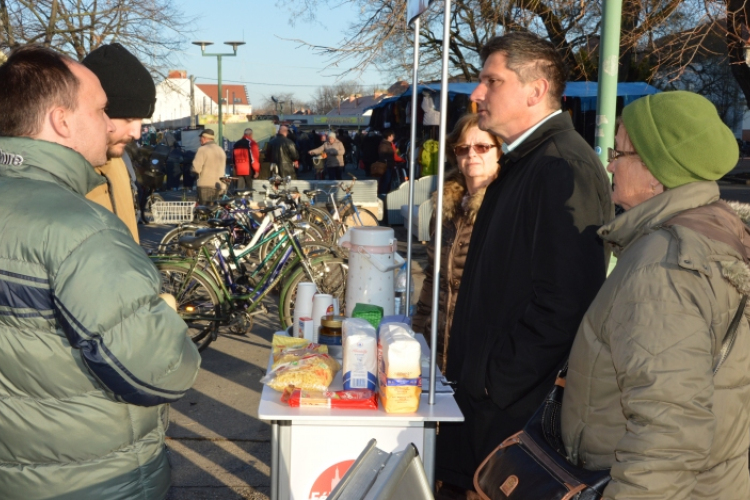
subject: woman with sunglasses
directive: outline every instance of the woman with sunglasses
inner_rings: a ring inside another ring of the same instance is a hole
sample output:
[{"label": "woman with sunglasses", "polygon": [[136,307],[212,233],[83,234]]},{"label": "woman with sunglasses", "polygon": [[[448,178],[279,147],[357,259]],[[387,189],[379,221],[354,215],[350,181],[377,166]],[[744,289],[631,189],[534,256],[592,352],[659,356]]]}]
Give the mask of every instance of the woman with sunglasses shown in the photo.
[{"label": "woman with sunglasses", "polygon": [[[478,114],[468,114],[459,119],[452,132],[447,138],[447,152],[449,161],[455,168],[446,174],[443,195],[443,221],[438,328],[437,364],[444,373],[452,319],[475,218],[484,198],[485,188],[498,176],[502,140],[478,128]],[[428,340],[431,329],[431,317],[433,286],[435,217],[434,212],[431,222],[431,233],[433,237],[428,246],[428,264],[425,271],[426,275],[413,321],[413,331],[424,333]],[[437,192],[433,196],[433,204],[437,204]]]},{"label": "woman with sunglasses", "polygon": [[[750,498],[748,455],[750,444],[750,332],[743,300],[750,292],[750,230],[720,197],[716,181],[735,167],[739,154],[734,134],[721,120],[713,104],[700,95],[679,90],[642,97],[624,108],[613,148],[609,153],[608,169],[613,175],[613,201],[626,210],[597,232],[613,249],[619,260],[583,318],[572,346],[561,414],[562,439],[570,462],[589,469],[611,469],[612,480],[604,491],[604,499],[744,500]],[[730,327],[735,317],[738,322],[734,337]]]}]

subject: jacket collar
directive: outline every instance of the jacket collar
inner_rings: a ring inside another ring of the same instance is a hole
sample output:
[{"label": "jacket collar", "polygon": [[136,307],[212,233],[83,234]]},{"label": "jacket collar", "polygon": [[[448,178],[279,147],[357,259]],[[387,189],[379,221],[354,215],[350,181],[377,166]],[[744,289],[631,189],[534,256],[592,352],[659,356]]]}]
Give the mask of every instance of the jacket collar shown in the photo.
[{"label": "jacket collar", "polygon": [[690,183],[664,192],[638,205],[615,218],[612,222],[601,227],[597,232],[602,239],[611,243],[616,247],[617,254],[642,236],[659,229],[662,224],[681,212],[710,204],[718,200],[720,196],[718,185],[712,181]]},{"label": "jacket collar", "polygon": [[84,196],[98,186],[106,182],[104,178],[96,172],[89,162],[81,155],[72,149],[52,142],[19,137],[0,137],[0,177],[24,178],[54,182]]},{"label": "jacket collar", "polygon": [[516,162],[533,151],[552,136],[558,133],[575,129],[569,114],[570,113],[564,112],[548,119],[540,126],[516,148],[501,157],[501,165]]}]

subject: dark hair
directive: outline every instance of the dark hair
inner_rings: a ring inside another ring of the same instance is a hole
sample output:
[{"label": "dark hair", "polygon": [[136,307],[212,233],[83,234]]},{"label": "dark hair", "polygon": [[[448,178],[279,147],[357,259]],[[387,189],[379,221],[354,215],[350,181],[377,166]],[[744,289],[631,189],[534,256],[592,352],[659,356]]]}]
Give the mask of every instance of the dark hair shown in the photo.
[{"label": "dark hair", "polygon": [[550,101],[559,108],[566,84],[568,72],[562,57],[553,44],[532,33],[526,32],[513,32],[505,35],[492,38],[481,50],[480,55],[483,65],[494,52],[502,52],[507,58],[506,67],[517,74],[520,81],[524,84],[540,78],[546,79],[550,85],[549,91]]},{"label": "dark hair", "polygon": [[[468,130],[473,127],[478,127],[478,115],[474,113],[470,113],[461,117],[456,123],[453,129],[446,139],[446,151],[447,157],[452,166],[457,166],[457,159],[454,150],[454,148],[465,135]],[[488,131],[494,142],[501,154],[501,147],[503,143],[502,139]]]},{"label": "dark hair", "polygon": [[381,134],[383,138],[386,138],[390,136],[391,135],[395,135],[394,131],[390,128],[385,128],[387,129],[382,130]]},{"label": "dark hair", "polygon": [[69,65],[76,62],[69,57],[44,47],[30,45],[14,50],[5,63],[0,66],[0,132],[0,136],[23,137],[33,136],[41,132],[46,113],[53,107],[61,106],[73,112],[77,107],[80,82],[70,69]]}]

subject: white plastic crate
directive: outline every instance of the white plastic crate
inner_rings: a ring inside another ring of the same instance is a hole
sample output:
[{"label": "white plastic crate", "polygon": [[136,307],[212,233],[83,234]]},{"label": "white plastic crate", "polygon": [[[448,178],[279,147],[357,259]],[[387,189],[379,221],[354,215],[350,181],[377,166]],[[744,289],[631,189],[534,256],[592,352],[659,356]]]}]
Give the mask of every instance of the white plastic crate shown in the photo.
[{"label": "white plastic crate", "polygon": [[195,206],[195,201],[155,201],[152,206],[153,223],[158,224],[176,224],[193,221],[193,209]]}]

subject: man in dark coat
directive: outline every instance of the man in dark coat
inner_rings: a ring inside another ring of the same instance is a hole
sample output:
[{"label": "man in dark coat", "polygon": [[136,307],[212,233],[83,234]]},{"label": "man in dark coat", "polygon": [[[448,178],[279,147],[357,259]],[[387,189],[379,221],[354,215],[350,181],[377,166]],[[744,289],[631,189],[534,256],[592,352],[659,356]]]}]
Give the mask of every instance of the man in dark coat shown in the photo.
[{"label": "man in dark coat", "polygon": [[296,174],[295,170],[298,166],[298,152],[295,143],[287,137],[289,131],[287,125],[281,125],[277,135],[269,142],[268,150],[270,153],[270,162],[276,164],[279,169],[279,174],[283,177],[289,176],[296,180]]},{"label": "man in dark coat", "polygon": [[456,383],[456,399],[465,417],[464,424],[441,424],[437,444],[437,479],[463,489],[472,489],[472,475],[483,459],[506,438],[520,430],[542,402],[569,353],[579,323],[605,278],[608,253],[595,231],[614,217],[610,183],[600,161],[581,136],[575,131],[569,115],[560,109],[567,74],[562,59],[552,44],[528,33],[514,33],[491,40],[482,50],[483,70],[471,100],[477,103],[480,128],[501,137],[504,142],[499,176],[488,188],[473,231],[451,330],[446,377]]}]

